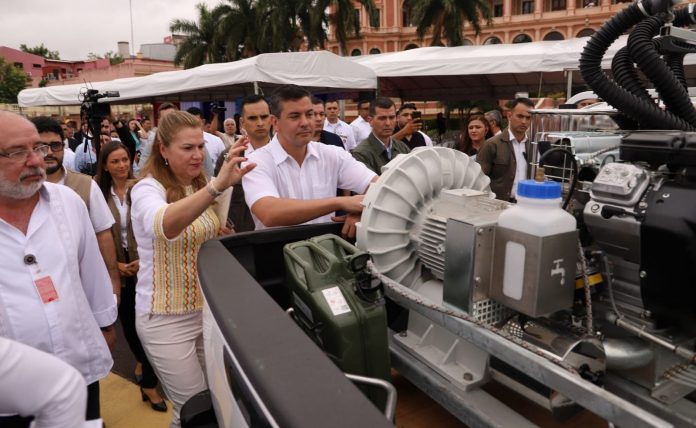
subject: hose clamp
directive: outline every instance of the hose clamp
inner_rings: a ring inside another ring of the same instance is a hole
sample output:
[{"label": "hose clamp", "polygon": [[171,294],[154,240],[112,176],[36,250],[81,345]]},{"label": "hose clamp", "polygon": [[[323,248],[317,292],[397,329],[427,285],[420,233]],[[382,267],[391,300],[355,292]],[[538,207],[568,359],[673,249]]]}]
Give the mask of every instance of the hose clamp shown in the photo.
[{"label": "hose clamp", "polygon": [[640,0],[636,0],[636,3],[638,8],[646,17],[650,17],[651,16],[646,10],[644,5],[644,1]]}]

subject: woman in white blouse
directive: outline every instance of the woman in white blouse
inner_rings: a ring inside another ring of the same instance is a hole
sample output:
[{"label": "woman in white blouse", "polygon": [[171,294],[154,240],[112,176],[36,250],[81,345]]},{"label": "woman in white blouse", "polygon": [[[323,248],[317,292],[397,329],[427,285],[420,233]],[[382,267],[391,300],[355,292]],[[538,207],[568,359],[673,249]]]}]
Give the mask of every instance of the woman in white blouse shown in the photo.
[{"label": "woman in white blouse", "polygon": [[115,220],[111,230],[116,249],[118,266],[121,282],[121,301],[119,307],[119,318],[121,322],[126,340],[136,360],[135,377],[140,386],[142,401],[149,401],[153,410],[166,412],[167,408],[166,404],[157,391],[158,378],[148,360],[136,331],[135,322],[135,291],[137,275],[139,268],[139,258],[131,224],[127,191],[129,180],[133,180],[132,163],[126,146],[119,142],[113,141],[101,146],[96,174],[94,179],[98,184],[110,210]]},{"label": "woman in white blouse", "polygon": [[136,323],[138,334],[165,390],[173,405],[172,427],[180,426],[179,413],[182,406],[190,397],[207,388],[204,371],[202,310],[203,300],[196,268],[197,252],[204,241],[229,231],[220,223],[211,206],[216,197],[229,187],[241,181],[242,176],[255,166],[251,163],[240,169],[240,163],[246,159],[236,156],[247,147],[243,143],[230,152],[226,162],[215,179],[207,183],[203,169],[205,145],[199,120],[188,113],[176,111],[165,116],[160,122],[151,155],[141,170],[140,177],[144,177],[131,189],[131,217],[140,260],[136,300]]}]

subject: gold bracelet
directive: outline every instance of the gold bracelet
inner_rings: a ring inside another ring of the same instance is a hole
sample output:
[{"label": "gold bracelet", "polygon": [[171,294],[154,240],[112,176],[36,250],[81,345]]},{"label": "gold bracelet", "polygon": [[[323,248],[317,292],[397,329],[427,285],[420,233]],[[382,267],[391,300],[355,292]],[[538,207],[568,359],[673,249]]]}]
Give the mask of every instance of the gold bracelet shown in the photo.
[{"label": "gold bracelet", "polygon": [[212,197],[215,198],[219,197],[223,192],[219,191],[214,187],[213,183],[214,179],[211,179],[208,183],[206,187],[207,190]]}]

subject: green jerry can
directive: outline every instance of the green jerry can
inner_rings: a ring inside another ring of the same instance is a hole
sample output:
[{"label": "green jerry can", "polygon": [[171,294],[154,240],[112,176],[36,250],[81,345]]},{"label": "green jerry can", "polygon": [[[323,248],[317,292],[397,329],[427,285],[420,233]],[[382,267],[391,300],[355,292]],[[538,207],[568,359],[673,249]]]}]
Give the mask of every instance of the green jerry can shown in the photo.
[{"label": "green jerry can", "polygon": [[[376,378],[391,382],[386,315],[384,300],[379,281],[373,279],[366,267],[369,255],[335,235],[327,234],[304,241],[289,244],[284,247],[284,255],[292,301],[293,316],[302,329],[311,337],[344,373]],[[385,391],[374,387],[360,386],[361,390],[380,409],[384,408],[387,396]]]}]

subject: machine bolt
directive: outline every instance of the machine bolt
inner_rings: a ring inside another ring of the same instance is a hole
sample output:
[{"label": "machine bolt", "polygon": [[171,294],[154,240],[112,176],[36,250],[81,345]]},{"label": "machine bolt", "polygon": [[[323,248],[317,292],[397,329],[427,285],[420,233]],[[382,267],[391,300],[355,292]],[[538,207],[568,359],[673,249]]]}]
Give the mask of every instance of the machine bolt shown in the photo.
[{"label": "machine bolt", "polygon": [[644,279],[647,278],[647,272],[643,270],[641,270],[639,274],[640,278]]},{"label": "machine bolt", "polygon": [[464,380],[468,382],[472,381],[473,380],[473,376],[472,373],[468,372],[464,372],[463,377]]},{"label": "machine bolt", "polygon": [[480,286],[480,285],[482,281],[481,277],[479,276],[478,276],[474,278],[475,286]]},{"label": "machine bolt", "polygon": [[670,197],[670,193],[663,193],[662,195],[662,199],[663,198],[665,199]]},{"label": "machine bolt", "polygon": [[645,202],[643,201],[639,203],[638,206],[641,209],[646,209],[648,206],[649,205]]},{"label": "machine bolt", "polygon": [[482,228],[478,228],[477,230],[477,234],[480,235],[482,235],[484,233],[484,229]]},{"label": "machine bolt", "polygon": [[598,212],[600,208],[599,204],[593,204],[591,207],[591,211],[592,213],[596,213]]},{"label": "machine bolt", "polygon": [[408,335],[407,331],[401,331],[400,333],[399,331],[399,336],[402,337],[407,337]]}]

